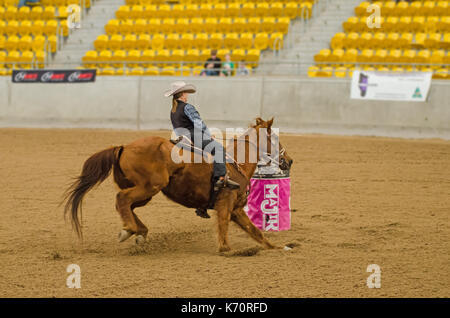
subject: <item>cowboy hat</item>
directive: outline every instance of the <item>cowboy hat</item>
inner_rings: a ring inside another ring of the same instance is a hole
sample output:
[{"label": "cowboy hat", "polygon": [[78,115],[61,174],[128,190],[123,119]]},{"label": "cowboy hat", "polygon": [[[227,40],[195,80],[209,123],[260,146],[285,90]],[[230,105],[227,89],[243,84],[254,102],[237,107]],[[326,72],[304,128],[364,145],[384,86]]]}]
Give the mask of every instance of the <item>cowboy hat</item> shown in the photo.
[{"label": "cowboy hat", "polygon": [[196,88],[195,86],[191,84],[187,84],[183,81],[179,81],[171,83],[171,88],[167,91],[166,91],[164,95],[165,97],[169,97],[176,94],[181,92],[194,93],[196,92]]}]

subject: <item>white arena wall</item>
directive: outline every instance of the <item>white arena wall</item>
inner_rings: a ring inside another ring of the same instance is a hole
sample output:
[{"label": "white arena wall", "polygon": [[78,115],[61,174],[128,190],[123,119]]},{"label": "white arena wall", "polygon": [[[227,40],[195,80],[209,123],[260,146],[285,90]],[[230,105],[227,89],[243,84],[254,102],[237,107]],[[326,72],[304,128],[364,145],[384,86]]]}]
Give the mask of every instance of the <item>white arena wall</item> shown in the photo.
[{"label": "white arena wall", "polygon": [[[350,79],[313,79],[293,77],[255,77],[241,78],[217,78],[191,77],[182,79],[197,86],[198,92],[192,96],[190,101],[197,107],[200,113],[209,126],[223,129],[227,127],[246,127],[257,116],[267,118],[275,115],[275,124],[282,132],[299,133],[319,133],[347,135],[369,135],[414,138],[437,138],[450,139],[450,81],[433,81],[427,102],[387,102],[350,100]],[[9,77],[0,77],[0,127],[81,128],[149,129],[170,129],[170,98],[165,98],[163,94],[171,82],[181,78],[171,77],[126,77],[102,76],[97,78],[95,83],[71,84],[14,84]]]}]

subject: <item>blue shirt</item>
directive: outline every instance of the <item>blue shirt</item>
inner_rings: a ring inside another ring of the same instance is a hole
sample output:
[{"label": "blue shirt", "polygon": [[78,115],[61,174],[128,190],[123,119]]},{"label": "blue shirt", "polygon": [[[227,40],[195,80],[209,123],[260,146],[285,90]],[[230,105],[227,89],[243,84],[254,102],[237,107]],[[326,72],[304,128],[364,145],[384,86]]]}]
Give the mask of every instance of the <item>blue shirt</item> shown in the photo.
[{"label": "blue shirt", "polygon": [[201,118],[198,112],[193,105],[189,104],[186,104],[184,111],[185,115],[191,120],[193,124],[195,129],[200,130],[205,135],[204,138],[209,137],[210,139],[211,135],[211,134],[208,128]]}]

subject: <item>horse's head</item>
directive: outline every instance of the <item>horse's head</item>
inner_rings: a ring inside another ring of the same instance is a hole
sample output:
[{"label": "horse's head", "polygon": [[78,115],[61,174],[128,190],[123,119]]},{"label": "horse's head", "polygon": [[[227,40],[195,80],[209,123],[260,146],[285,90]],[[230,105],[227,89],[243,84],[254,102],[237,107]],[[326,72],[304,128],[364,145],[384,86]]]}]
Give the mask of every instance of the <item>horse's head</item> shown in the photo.
[{"label": "horse's head", "polygon": [[286,150],[279,141],[278,130],[274,134],[272,127],[273,122],[274,118],[269,119],[271,120],[265,121],[258,117],[256,121],[255,125],[252,125],[256,132],[258,139],[259,151],[260,157],[267,158],[266,164],[271,164],[269,163],[274,162],[283,170],[289,170],[293,163],[293,159],[289,156]]}]

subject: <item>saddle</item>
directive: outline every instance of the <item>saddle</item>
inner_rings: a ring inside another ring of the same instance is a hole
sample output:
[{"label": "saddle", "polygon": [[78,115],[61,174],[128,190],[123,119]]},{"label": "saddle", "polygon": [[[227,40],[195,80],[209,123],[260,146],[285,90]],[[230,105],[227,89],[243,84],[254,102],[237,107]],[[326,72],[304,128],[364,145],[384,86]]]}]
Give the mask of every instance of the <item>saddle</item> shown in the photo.
[{"label": "saddle", "polygon": [[[213,209],[218,195],[223,188],[215,189],[215,180],[211,175],[211,187],[208,205],[206,208],[196,208],[196,214],[203,218],[210,218],[209,214],[207,213],[207,209]],[[170,142],[175,145],[175,146],[188,151],[193,152],[197,154],[203,155],[204,153],[202,149],[195,146],[190,139],[185,136],[179,136],[176,140],[170,139]],[[242,174],[242,172],[240,168],[234,160],[232,161],[239,172]],[[230,157],[227,155],[228,159]]]}]

